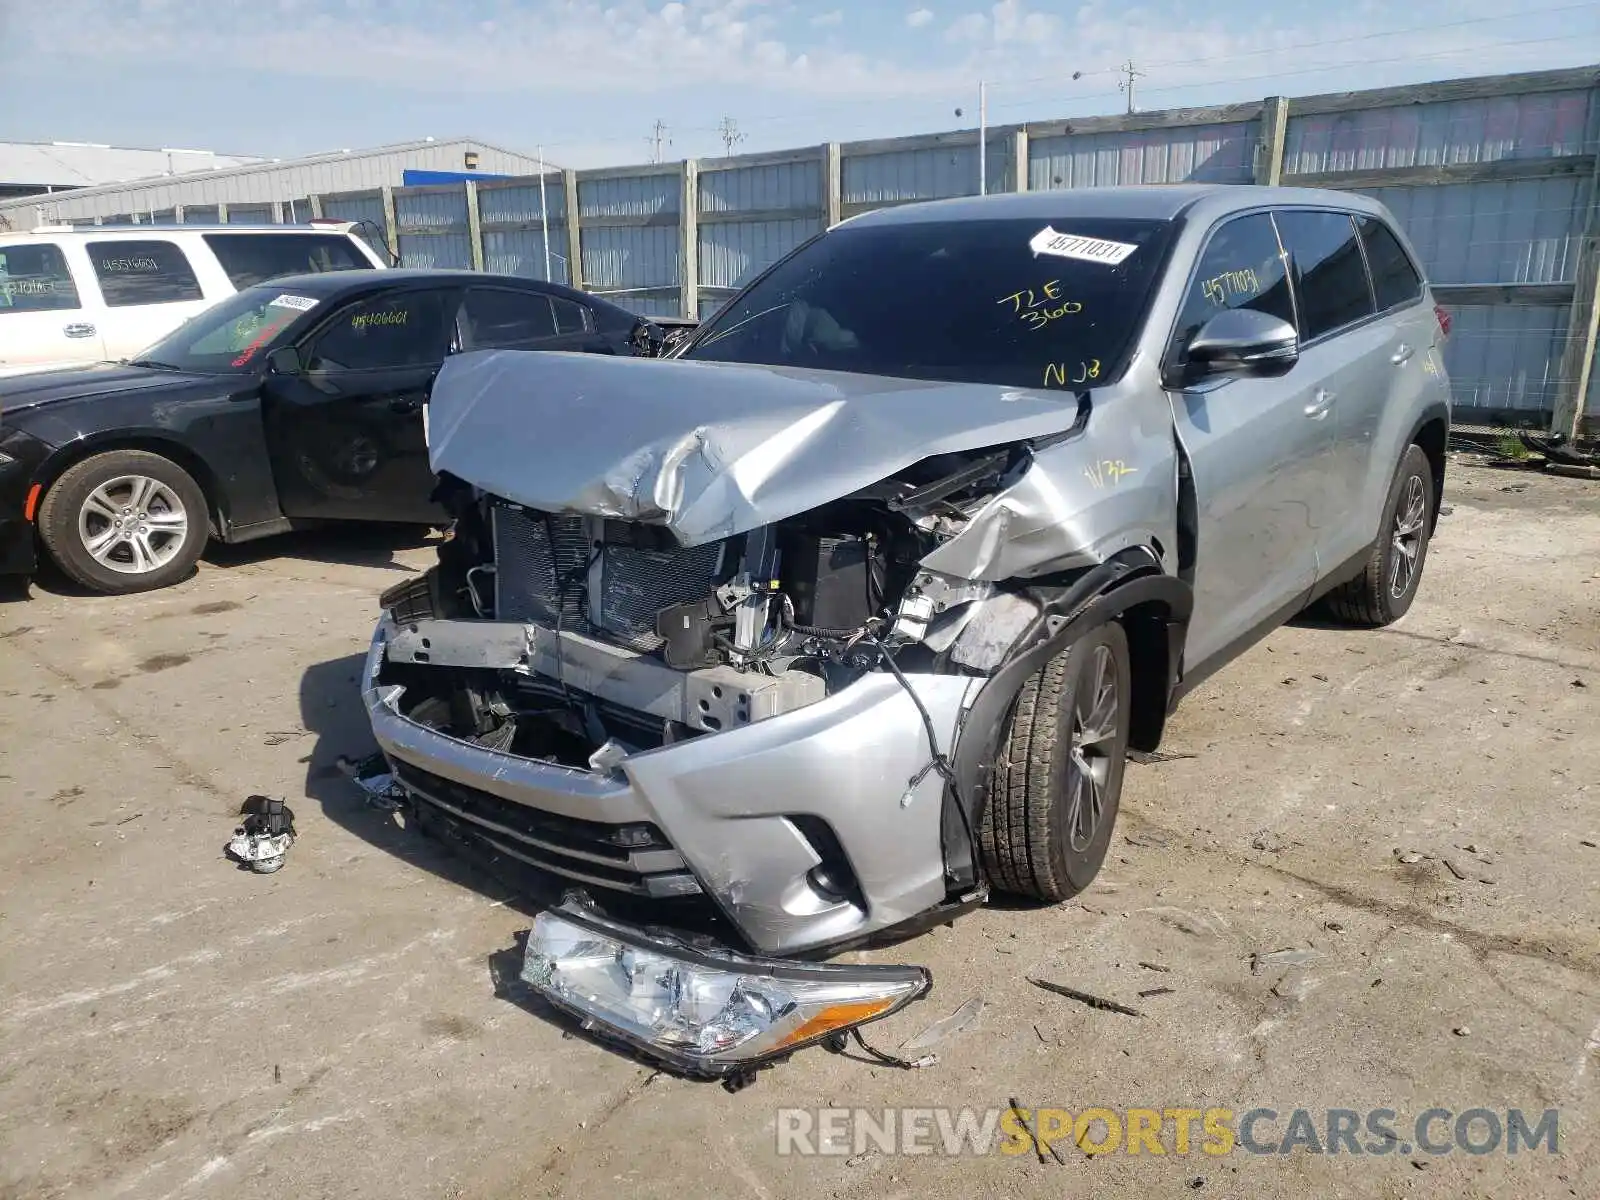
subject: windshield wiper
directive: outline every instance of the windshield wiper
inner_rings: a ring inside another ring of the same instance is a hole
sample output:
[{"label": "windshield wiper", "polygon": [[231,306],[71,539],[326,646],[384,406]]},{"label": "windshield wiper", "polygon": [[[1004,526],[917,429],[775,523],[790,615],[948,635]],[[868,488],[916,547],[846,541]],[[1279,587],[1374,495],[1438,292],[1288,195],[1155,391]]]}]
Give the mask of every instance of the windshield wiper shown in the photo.
[{"label": "windshield wiper", "polygon": [[177,372],[183,369],[175,365],[152,359],[141,358],[139,359],[128,359],[120,360],[120,365],[127,365],[152,369]]}]

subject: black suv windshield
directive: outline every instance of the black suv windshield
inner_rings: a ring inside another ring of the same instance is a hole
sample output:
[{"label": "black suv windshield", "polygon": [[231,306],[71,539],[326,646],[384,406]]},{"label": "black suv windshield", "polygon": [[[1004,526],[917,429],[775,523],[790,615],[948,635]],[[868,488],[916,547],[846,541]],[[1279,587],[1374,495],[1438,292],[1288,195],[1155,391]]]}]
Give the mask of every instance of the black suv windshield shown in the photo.
[{"label": "black suv windshield", "polygon": [[245,290],[200,313],[130,361],[152,367],[215,374],[241,374],[255,369],[268,352],[287,342],[321,304],[320,299],[269,285]]},{"label": "black suv windshield", "polygon": [[1084,388],[1112,382],[1122,372],[1170,237],[1171,222],[1106,218],[947,221],[841,227],[803,246],[736,298],[707,323],[680,357],[1031,388]]}]

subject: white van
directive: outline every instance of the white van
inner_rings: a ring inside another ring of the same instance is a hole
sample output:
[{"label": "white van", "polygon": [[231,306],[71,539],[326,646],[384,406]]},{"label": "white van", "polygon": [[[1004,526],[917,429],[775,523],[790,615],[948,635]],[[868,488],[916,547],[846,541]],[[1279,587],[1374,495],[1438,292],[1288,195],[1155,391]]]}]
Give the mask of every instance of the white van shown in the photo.
[{"label": "white van", "polygon": [[355,233],[354,223],[321,219],[308,225],[116,226],[48,226],[21,233],[0,233],[0,376],[126,358],[153,344],[190,317],[238,290],[277,276],[321,271],[383,267],[389,265]]}]

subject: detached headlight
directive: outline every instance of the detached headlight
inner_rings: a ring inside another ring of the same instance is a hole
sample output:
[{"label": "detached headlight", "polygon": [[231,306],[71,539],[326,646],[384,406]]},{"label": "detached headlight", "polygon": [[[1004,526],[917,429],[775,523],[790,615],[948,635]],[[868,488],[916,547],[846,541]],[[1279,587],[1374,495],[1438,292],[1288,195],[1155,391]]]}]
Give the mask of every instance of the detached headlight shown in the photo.
[{"label": "detached headlight", "polygon": [[621,926],[568,901],[537,916],[527,942],[521,977],[554,1004],[687,1073],[720,1076],[818,1041],[827,1035],[886,1016],[923,995],[932,984],[927,970],[912,966],[863,966],[766,960],[692,946],[678,939]]}]

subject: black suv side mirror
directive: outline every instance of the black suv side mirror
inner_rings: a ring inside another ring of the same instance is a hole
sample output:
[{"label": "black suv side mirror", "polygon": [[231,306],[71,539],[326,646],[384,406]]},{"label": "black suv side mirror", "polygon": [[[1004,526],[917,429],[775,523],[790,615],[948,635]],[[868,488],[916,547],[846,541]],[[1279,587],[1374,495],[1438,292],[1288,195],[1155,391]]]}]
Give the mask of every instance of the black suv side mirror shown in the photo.
[{"label": "black suv side mirror", "polygon": [[293,347],[281,347],[269,353],[266,360],[269,371],[274,374],[287,375],[300,375],[303,371],[303,364],[297,349]]},{"label": "black suv side mirror", "polygon": [[1251,309],[1231,309],[1219,312],[1203,324],[1188,344],[1185,355],[1191,378],[1225,374],[1260,377],[1276,377],[1287,373],[1298,360],[1299,349],[1297,332],[1289,323],[1277,317]]}]

